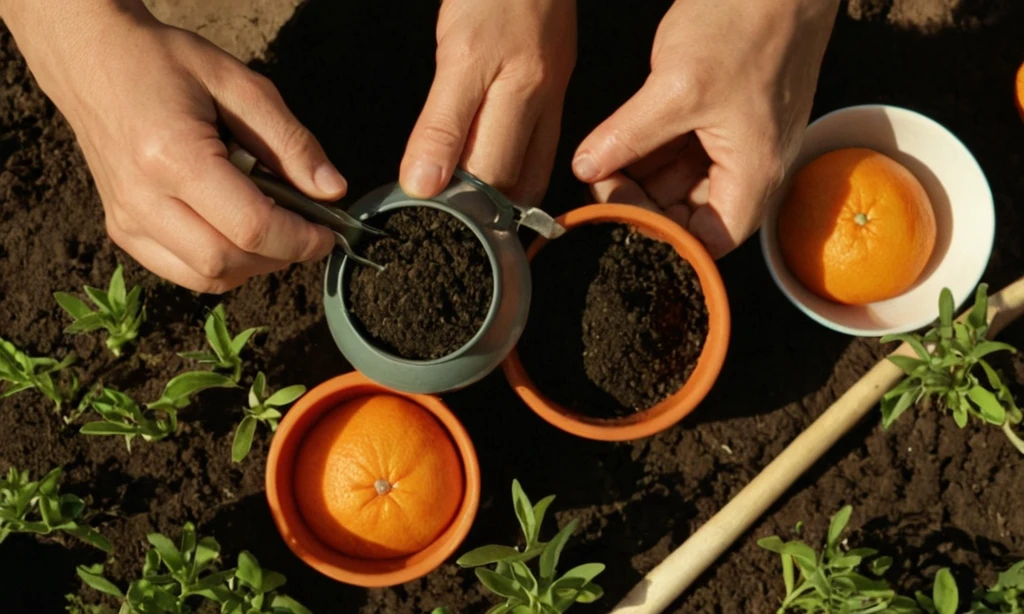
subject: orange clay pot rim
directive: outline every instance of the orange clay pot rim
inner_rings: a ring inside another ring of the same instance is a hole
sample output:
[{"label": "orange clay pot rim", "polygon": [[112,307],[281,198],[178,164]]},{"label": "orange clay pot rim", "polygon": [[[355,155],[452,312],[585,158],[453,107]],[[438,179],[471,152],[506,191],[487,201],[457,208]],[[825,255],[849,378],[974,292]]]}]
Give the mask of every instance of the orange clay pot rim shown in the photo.
[{"label": "orange clay pot rim", "polygon": [[[341,582],[369,588],[399,585],[426,575],[444,563],[460,546],[471,528],[479,506],[480,494],[480,471],[477,456],[468,433],[448,407],[436,396],[404,393],[387,388],[375,383],[357,371],[332,378],[311,389],[292,406],[281,421],[272,440],[266,466],[266,493],[272,516],[281,535],[292,552],[307,564],[326,576]],[[434,543],[414,554],[383,560],[370,560],[349,556],[331,549],[314,536],[302,518],[292,493],[292,475],[295,451],[299,450],[301,441],[322,415],[346,401],[372,394],[388,394],[411,400],[437,418],[450,436],[462,463],[465,489],[463,499],[450,524]]]},{"label": "orange clay pot rim", "polygon": [[[624,418],[614,419],[597,419],[579,414],[555,402],[541,393],[527,373],[515,347],[502,365],[507,379],[524,402],[543,419],[566,432],[585,438],[606,441],[626,441],[650,436],[672,426],[691,412],[705,397],[717,379],[725,360],[730,334],[730,314],[725,288],[716,264],[704,246],[686,230],[663,215],[633,205],[611,204],[586,205],[558,217],[558,222],[568,230],[584,225],[599,223],[624,223],[671,244],[679,254],[693,266],[703,290],[709,316],[708,335],[694,371],[680,390],[651,408]],[[539,237],[528,247],[527,256],[530,261],[548,241]]]}]

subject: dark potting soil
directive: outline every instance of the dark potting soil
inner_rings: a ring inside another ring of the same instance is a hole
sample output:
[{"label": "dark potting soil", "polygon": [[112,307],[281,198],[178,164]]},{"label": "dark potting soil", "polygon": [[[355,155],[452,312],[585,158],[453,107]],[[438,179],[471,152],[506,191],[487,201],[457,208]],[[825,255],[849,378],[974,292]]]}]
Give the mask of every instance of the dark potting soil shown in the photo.
[{"label": "dark potting soil", "polygon": [[[252,375],[263,369],[272,390],[291,384],[314,386],[349,369],[331,339],[321,306],[323,263],[306,264],[253,280],[225,297],[195,296],[144,271],[105,237],[101,207],[71,131],[30,78],[9,34],[0,24],[0,335],[35,355],[60,356],[73,349],[81,358],[74,368],[85,384],[105,383],[144,401],[156,399],[168,378],[195,366],[175,354],[202,348],[205,311],[225,299],[231,330],[266,324],[270,330],[247,352],[243,390],[208,391],[180,413],[180,433],[157,443],[134,442],[130,453],[119,437],[84,437],[68,426],[41,395],[28,391],[0,400],[0,473],[12,464],[39,476],[54,466],[65,466],[64,489],[86,499],[89,521],[114,542],[116,555],[110,558],[70,537],[11,535],[0,546],[0,610],[5,614],[60,614],[66,593],[77,593],[88,603],[114,604],[78,581],[74,566],[103,562],[107,576],[123,588],[141,572],[147,533],[158,530],[176,539],[187,520],[220,542],[227,565],[244,549],[287,578],[286,591],[318,614],[420,614],[445,605],[455,614],[484,613],[495,600],[451,560],[421,580],[390,588],[368,590],[331,581],[293,556],[275,529],[263,492],[268,433],[258,429],[251,455],[241,465],[230,462],[231,441]],[[457,554],[487,543],[516,544],[518,529],[509,499],[510,480],[517,477],[533,500],[556,493],[543,532],[545,539],[574,518],[581,526],[561,555],[560,571],[591,561],[609,566],[597,580],[607,596],[574,612],[606,612],[653,567],[722,507],[806,427],[886,353],[876,340],[842,336],[812,322],[789,304],[771,282],[755,238],[719,262],[733,309],[729,355],[718,383],[701,406],[677,426],[641,441],[612,444],[578,439],[547,425],[526,408],[499,373],[444,399],[471,433],[483,476],[478,520]],[[883,432],[877,410],[846,435],[665,613],[772,614],[781,602],[783,585],[778,557],[757,547],[758,538],[786,534],[801,520],[808,544],[821,544],[830,515],[846,503],[854,505],[848,543],[878,548],[896,560],[886,577],[906,594],[929,586],[937,569],[950,566],[964,595],[995,580],[997,572],[1024,555],[1024,492],[1020,487],[1021,458],[999,429],[971,423],[963,429],[936,411],[913,410]],[[892,8],[924,3],[998,11],[982,28],[949,28],[928,36],[891,26],[881,18],[856,21],[841,13],[817,89],[815,116],[852,103],[883,102],[914,108],[945,124],[976,155],[992,187],[999,224],[986,280],[995,291],[1024,273],[1024,127],[1012,104],[1012,78],[1024,54],[1024,4],[1013,0],[956,3],[945,0],[885,0]],[[435,3],[406,2],[399,20],[392,4],[307,0],[271,45],[272,64],[262,65],[359,194],[393,179],[433,75]],[[658,21],[671,2],[663,0],[611,11],[602,3],[579,3],[579,61],[570,86],[558,157],[545,208],[556,215],[589,201],[569,169],[573,151],[589,132],[635,92],[649,72],[650,46]],[[136,349],[113,361],[100,334],[64,335],[68,321],[52,300],[52,292],[105,284],[120,259],[129,284],[144,286],[150,318]],[[1024,403],[1024,359],[1000,362],[1019,404]],[[1024,349],[1024,321],[999,336]],[[404,45],[379,45],[398,36]]]},{"label": "dark potting soil", "polygon": [[396,210],[373,220],[391,236],[374,238],[365,245],[365,257],[386,267],[382,272],[369,267],[354,267],[349,279],[346,301],[357,321],[380,346],[404,358],[423,360],[440,358],[454,352],[466,344],[483,325],[493,297],[493,276],[487,255],[477,236],[458,219],[442,211],[426,207],[410,207]]},{"label": "dark potting soil", "polygon": [[650,408],[682,387],[695,366],[707,335],[707,310],[696,272],[666,243],[652,239],[619,224],[600,224],[578,228],[549,244],[535,257],[532,266],[534,300],[528,324],[518,347],[525,368],[541,391],[562,405],[598,417],[619,416]]}]

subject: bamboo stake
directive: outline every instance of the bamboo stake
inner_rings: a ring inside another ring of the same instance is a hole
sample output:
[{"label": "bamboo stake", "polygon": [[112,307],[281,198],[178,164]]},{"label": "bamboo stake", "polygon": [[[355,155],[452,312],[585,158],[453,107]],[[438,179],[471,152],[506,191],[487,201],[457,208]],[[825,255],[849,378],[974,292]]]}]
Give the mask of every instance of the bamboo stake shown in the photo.
[{"label": "bamboo stake", "polygon": [[[656,614],[661,612],[686,590],[728,548],[804,473],[849,430],[877,405],[883,395],[903,378],[902,370],[884,358],[837,400],[722,509],[649,573],[612,610],[613,614]],[[1024,276],[989,298],[988,317],[990,322],[989,335],[993,337],[1024,312]],[[913,351],[904,342],[892,354],[913,355]]]}]

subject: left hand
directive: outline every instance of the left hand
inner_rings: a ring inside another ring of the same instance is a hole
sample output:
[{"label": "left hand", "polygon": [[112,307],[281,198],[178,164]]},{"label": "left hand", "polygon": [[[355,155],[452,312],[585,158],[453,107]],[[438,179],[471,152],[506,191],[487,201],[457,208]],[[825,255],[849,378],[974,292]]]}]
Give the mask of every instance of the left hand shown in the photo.
[{"label": "left hand", "polygon": [[448,183],[458,164],[522,204],[538,204],[547,188],[557,146],[565,91],[576,59],[576,19],[575,0],[518,0],[512,3],[487,0],[443,0],[437,23],[436,74],[423,110],[411,134],[400,168],[400,186],[413,197],[428,198],[437,195]]},{"label": "left hand", "polygon": [[796,155],[810,112],[820,66],[838,7],[838,0],[677,0],[660,23],[653,46],[650,75],[641,90],[585,139],[576,152],[572,168],[579,179],[589,183],[596,199],[603,202],[630,202],[663,211],[698,237],[717,259],[737,246],[758,229],[765,204],[777,193]]}]

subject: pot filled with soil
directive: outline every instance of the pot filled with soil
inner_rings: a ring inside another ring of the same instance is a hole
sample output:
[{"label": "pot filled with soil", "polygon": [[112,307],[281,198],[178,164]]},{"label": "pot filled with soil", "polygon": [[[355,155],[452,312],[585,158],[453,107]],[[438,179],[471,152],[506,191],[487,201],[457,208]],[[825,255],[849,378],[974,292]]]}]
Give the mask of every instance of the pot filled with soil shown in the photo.
[{"label": "pot filled with soil", "polygon": [[266,467],[266,493],[275,524],[290,549],[311,567],[335,580],[364,587],[392,586],[420,578],[437,568],[455,552],[469,532],[479,506],[480,472],[475,450],[465,429],[444,403],[434,396],[399,393],[372,382],[359,373],[349,373],[324,382],[304,395],[284,416],[272,441]]},{"label": "pot filled with soil", "polygon": [[396,184],[386,185],[363,197],[348,210],[351,215],[386,231],[382,236],[363,236],[357,246],[361,254],[384,269],[361,265],[338,251],[328,261],[324,295],[327,318],[336,343],[352,365],[375,382],[397,390],[414,393],[439,393],[466,387],[490,373],[511,351],[523,330],[529,310],[531,291],[529,263],[515,230],[524,224],[547,236],[557,236],[562,229],[538,209],[519,209],[490,187],[461,170],[442,194],[430,200],[409,198]]},{"label": "pot filled with soil", "polygon": [[570,232],[556,241],[536,240],[526,253],[532,264],[534,296],[559,297],[536,302],[547,306],[543,311],[534,310],[519,343],[504,363],[505,374],[520,397],[542,418],[565,431],[591,439],[615,441],[643,438],[672,426],[695,408],[711,389],[724,363],[730,331],[729,308],[722,280],[713,259],[695,237],[663,216],[632,205],[590,205],[570,212],[556,220]]}]

